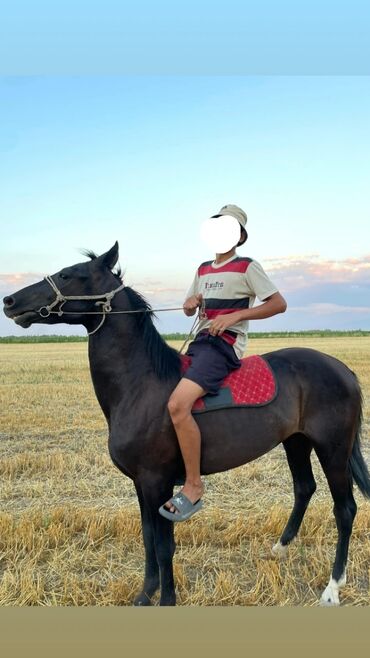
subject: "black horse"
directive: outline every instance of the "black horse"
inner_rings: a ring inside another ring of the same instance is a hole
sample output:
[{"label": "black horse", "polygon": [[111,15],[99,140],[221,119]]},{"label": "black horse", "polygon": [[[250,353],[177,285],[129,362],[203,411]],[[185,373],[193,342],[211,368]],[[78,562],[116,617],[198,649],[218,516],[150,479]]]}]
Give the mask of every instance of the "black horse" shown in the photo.
[{"label": "black horse", "polygon": [[[176,436],[167,407],[167,402],[181,375],[179,353],[165,343],[153,324],[151,307],[139,293],[122,284],[121,273],[112,273],[118,258],[118,243],[101,256],[86,252],[91,260],[66,268],[3,299],[6,316],[25,328],[34,323],[66,323],[84,325],[89,333],[89,354],[91,374],[96,394],[109,426],[109,451],[114,464],[134,482],[140,504],[146,560],[143,588],[134,601],[136,605],[149,605],[156,590],[161,587],[160,605],[174,605],[176,600],[172,561],[175,549],[174,524],[158,514],[158,507],[171,497],[175,482],[183,477],[184,468]],[[292,348],[279,350],[263,355],[277,377],[279,393],[272,403],[259,408],[219,409],[195,416],[202,435],[202,474],[209,474],[228,470],[254,460],[283,442],[294,483],[294,507],[279,541],[273,548],[275,554],[280,555],[297,534],[310,499],[316,487],[311,467],[310,454],[314,448],[326,476],[334,502],[334,513],[338,531],[338,540],[332,576],[320,600],[325,604],[339,604],[338,588],[344,583],[348,549],[356,507],[352,491],[353,478],[365,496],[370,497],[370,477],[360,449],[361,391],[355,375],[341,361],[315,350]]]}]

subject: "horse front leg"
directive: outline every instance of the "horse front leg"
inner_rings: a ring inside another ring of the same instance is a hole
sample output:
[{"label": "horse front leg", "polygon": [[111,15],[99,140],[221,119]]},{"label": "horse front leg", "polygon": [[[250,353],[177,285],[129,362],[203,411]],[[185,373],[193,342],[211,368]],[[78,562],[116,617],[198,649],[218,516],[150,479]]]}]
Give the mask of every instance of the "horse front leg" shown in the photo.
[{"label": "horse front leg", "polygon": [[156,476],[146,478],[140,482],[143,495],[145,508],[150,516],[152,529],[154,534],[154,545],[157,562],[159,566],[161,591],[160,602],[160,606],[172,606],[176,605],[176,597],[173,570],[173,556],[175,551],[174,528],[174,524],[164,518],[159,514],[158,509],[162,504],[172,496],[174,481],[169,482],[161,480]]},{"label": "horse front leg", "polygon": [[140,485],[135,482],[135,487],[137,492],[141,514],[143,539],[145,551],[145,571],[143,587],[140,593],[134,598],[134,606],[150,606],[152,597],[159,587],[160,583],[159,565],[157,559],[155,547],[155,538],[154,529],[152,521],[152,516],[148,507],[145,503],[144,497]]}]

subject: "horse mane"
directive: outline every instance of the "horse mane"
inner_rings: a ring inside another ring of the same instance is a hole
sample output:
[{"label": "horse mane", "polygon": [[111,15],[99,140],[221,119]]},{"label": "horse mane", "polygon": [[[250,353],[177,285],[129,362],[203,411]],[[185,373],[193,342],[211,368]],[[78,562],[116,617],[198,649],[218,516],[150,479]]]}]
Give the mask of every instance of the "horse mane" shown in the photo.
[{"label": "horse mane", "polygon": [[[87,249],[81,249],[80,252],[91,260],[94,260],[98,258],[98,256],[93,250]],[[118,264],[115,272],[111,272],[120,282],[122,282],[122,277],[123,273],[120,265]]]},{"label": "horse mane", "polygon": [[[148,301],[138,292],[129,286],[125,286],[125,291],[133,310],[146,309],[144,313],[134,313],[134,319],[138,329],[143,337],[145,348],[155,373],[159,379],[164,380],[180,376],[181,368],[181,359],[179,354],[175,349],[168,346],[155,327],[152,318],[157,317]],[[92,260],[98,259],[98,255],[93,251],[88,249],[84,249],[80,252]],[[117,268],[112,274],[122,283],[122,270],[119,264]]]},{"label": "horse mane", "polygon": [[146,311],[142,313],[135,313],[134,318],[137,324],[138,329],[143,337],[145,348],[156,375],[162,380],[167,380],[175,376],[179,377],[181,368],[181,359],[178,352],[167,344],[154,326],[152,318],[157,317],[148,301],[138,292],[129,286],[125,286],[125,291],[133,310],[142,309]]},{"label": "horse mane", "polygon": [[80,252],[84,255],[92,260],[94,260],[98,258],[98,256],[93,250],[85,249],[81,249]]}]

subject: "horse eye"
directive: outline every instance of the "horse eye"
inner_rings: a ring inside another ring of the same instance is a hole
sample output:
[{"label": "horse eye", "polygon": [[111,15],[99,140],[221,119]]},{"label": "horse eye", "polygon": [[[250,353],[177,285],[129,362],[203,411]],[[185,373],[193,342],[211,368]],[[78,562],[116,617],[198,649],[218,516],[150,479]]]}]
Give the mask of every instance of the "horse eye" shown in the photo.
[{"label": "horse eye", "polygon": [[59,276],[61,279],[67,279],[69,278],[67,274],[63,273],[60,273]]}]

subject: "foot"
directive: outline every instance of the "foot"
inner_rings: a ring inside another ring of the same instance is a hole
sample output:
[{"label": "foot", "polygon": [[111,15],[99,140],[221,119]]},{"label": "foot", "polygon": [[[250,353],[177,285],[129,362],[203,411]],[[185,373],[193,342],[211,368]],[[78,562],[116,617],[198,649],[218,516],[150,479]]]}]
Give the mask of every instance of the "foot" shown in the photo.
[{"label": "foot", "polygon": [[[188,497],[180,491],[168,501],[168,506],[163,505],[159,507],[158,511],[161,516],[172,522],[182,522],[191,518],[192,516],[203,508],[203,502],[199,499],[193,504]],[[169,511],[173,507],[174,512]]]},{"label": "foot", "polygon": [[[190,484],[186,482],[184,486],[181,490],[181,494],[182,493],[190,500],[192,504],[195,504],[202,496],[204,492],[204,486],[201,481],[196,484]],[[164,508],[173,513],[178,513],[178,511],[174,505],[169,501],[164,504]]]}]

